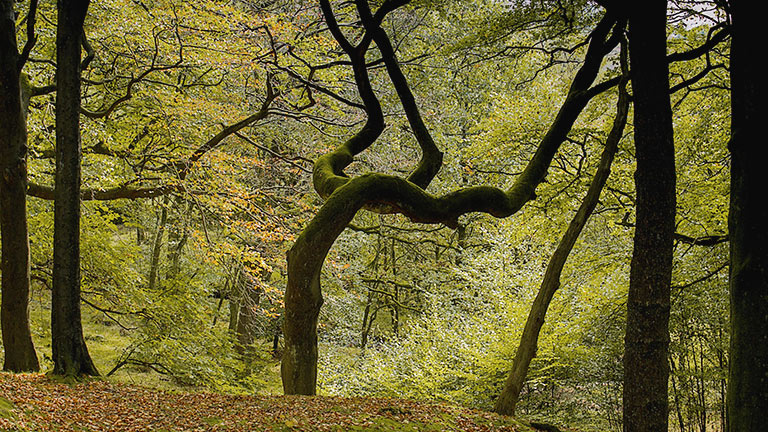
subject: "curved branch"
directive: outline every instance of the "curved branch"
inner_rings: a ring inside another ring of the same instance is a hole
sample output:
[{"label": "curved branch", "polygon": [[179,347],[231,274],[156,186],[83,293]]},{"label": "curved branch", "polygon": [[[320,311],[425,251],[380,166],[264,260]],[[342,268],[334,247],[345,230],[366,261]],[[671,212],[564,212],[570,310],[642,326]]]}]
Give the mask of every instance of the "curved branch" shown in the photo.
[{"label": "curved branch", "polygon": [[[371,14],[367,0],[357,0],[358,9],[367,32],[371,33],[385,63],[391,81],[401,102],[416,139],[422,151],[421,159],[414,170],[407,179],[425,190],[442,167],[443,154],[437,147],[428,129],[424,123],[412,92],[400,67],[390,40],[387,34],[380,26],[381,20],[387,11],[381,12],[387,4],[394,10],[393,2],[387,2],[380,8],[375,17]],[[399,3],[406,4],[407,0]]]},{"label": "curved branch", "polygon": [[27,23],[26,34],[27,32],[27,39],[17,60],[17,69],[20,73],[28,58],[33,48],[37,41],[37,37],[35,33],[36,17],[38,4],[38,0],[31,0],[26,19]]},{"label": "curved branch", "polygon": [[353,48],[349,42],[343,35],[338,27],[334,14],[328,0],[321,0],[321,6],[324,16],[333,36],[347,54],[351,62],[356,85],[367,115],[367,119],[362,129],[351,138],[332,152],[318,158],[315,164],[313,172],[313,184],[316,191],[321,197],[326,198],[335,190],[349,179],[343,171],[353,160],[355,156],[369,147],[382,134],[384,127],[384,119],[381,105],[372,88],[365,60],[365,56],[368,46],[363,44],[357,48]]}]

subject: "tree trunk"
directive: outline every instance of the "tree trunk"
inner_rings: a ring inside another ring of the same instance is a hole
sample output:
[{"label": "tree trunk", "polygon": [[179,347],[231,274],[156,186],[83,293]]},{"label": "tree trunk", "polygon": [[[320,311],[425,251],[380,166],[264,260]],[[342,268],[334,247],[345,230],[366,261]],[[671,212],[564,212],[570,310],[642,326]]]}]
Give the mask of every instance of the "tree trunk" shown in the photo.
[{"label": "tree trunk", "polygon": [[239,305],[239,301],[233,297],[230,297],[229,304],[229,317],[228,330],[233,334],[235,334],[238,324],[239,312],[240,308]]},{"label": "tree trunk", "polygon": [[157,229],[153,243],[150,265],[150,269],[148,277],[148,290],[153,292],[156,288],[159,271],[160,259],[163,242],[163,237],[166,229],[167,221],[167,216],[169,201],[168,196],[165,196],[163,202],[163,207],[162,207]]},{"label": "tree trunk", "polygon": [[674,228],[676,204],[675,189],[675,169],[672,120],[669,96],[668,67],[666,59],[666,1],[656,0],[652,2],[633,2],[629,4],[629,46],[632,86],[635,110],[634,121],[637,165],[635,180],[637,196],[636,225],[627,304],[627,322],[624,357],[623,422],[625,431],[666,431],[668,427],[668,362],[670,293]]},{"label": "tree trunk", "polygon": [[768,182],[768,171],[764,163],[768,156],[762,124],[765,118],[762,107],[766,95],[764,71],[759,63],[761,42],[764,38],[760,21],[763,15],[759,9],[762,3],[735,0],[731,3],[733,23],[731,57],[732,113],[731,138],[729,145],[732,158],[731,169],[731,195],[729,221],[730,243],[730,284],[731,330],[729,373],[727,396],[728,430],[732,432],[765,430],[765,418],[768,408],[768,231],[765,226],[768,215],[768,208],[765,204],[765,187]]},{"label": "tree trunk", "polygon": [[237,342],[236,349],[241,356],[246,356],[251,349],[255,338],[256,313],[255,309],[258,305],[260,300],[261,290],[254,287],[245,271],[241,270],[243,274],[241,278],[239,317],[236,329],[236,338]]},{"label": "tree trunk", "polygon": [[279,348],[279,340],[281,333],[280,327],[278,324],[275,328],[275,330],[272,341],[272,354],[273,358],[278,358],[280,357]]},{"label": "tree trunk", "polygon": [[[371,326],[369,322],[373,320],[373,317],[369,318],[373,301],[373,292],[369,291],[367,296],[366,307],[365,305],[362,321],[361,333],[360,346],[361,350],[365,350],[368,341],[368,337]],[[375,287],[376,282],[372,282]]]},{"label": "tree trunk", "polygon": [[56,107],[56,162],[54,220],[54,257],[52,303],[52,346],[54,366],[53,374],[66,376],[99,375],[89,355],[83,336],[80,303],[80,135],[79,131],[80,97],[80,73],[81,37],[84,19],[89,5],[89,0],[59,0],[57,4],[58,10],[57,37],[57,63],[56,76],[57,84]]},{"label": "tree trunk", "polygon": [[2,340],[5,353],[3,370],[18,372],[40,370],[31,335],[29,323],[30,257],[26,210],[27,169],[26,160],[27,155],[26,104],[22,95],[22,77],[20,65],[20,55],[17,48],[14,8],[14,0],[1,0],[0,5],[0,124],[2,128],[0,132],[0,237],[2,241],[2,263],[0,267],[2,278],[2,305],[0,309],[0,325],[2,329]]},{"label": "tree trunk", "polygon": [[561,272],[573,247],[597,204],[602,190],[609,177],[612,163],[626,124],[629,105],[629,99],[623,82],[620,87],[619,100],[617,104],[617,112],[597,169],[586,195],[549,262],[539,290],[530,311],[514,358],[512,370],[494,407],[495,412],[506,415],[514,415],[517,402],[531,362],[536,355],[538,338],[545,319],[546,313],[555,293],[559,289]]}]

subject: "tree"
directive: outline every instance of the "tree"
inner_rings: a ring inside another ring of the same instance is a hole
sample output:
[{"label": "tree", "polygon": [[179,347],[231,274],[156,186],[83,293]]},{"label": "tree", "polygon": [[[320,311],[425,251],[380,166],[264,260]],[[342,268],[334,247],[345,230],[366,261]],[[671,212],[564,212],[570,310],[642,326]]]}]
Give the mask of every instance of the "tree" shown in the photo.
[{"label": "tree", "polygon": [[27,146],[26,113],[30,90],[28,81],[21,71],[35,42],[34,25],[37,2],[32,0],[27,17],[28,28],[27,41],[21,53],[17,47],[14,0],[3,0],[0,4],[0,122],[3,128],[0,132],[0,234],[2,240],[2,263],[0,270],[2,277],[2,308],[0,316],[5,354],[3,369],[17,372],[38,370],[39,366],[30,331],[28,308],[30,285],[30,254],[26,211],[27,167]]},{"label": "tree", "polygon": [[762,68],[759,64],[759,42],[762,38],[761,17],[755,2],[730,1],[732,24],[731,69],[731,94],[732,118],[729,148],[731,155],[731,196],[729,217],[730,247],[730,283],[731,329],[729,377],[727,393],[728,431],[760,430],[765,428],[764,416],[768,409],[768,246],[768,233],[764,225],[768,215],[768,209],[762,201],[768,181],[764,164],[768,154],[760,125],[763,117],[760,103],[765,95],[765,82]]},{"label": "tree", "polygon": [[53,373],[66,376],[99,375],[88,352],[83,335],[80,305],[80,183],[81,176],[80,163],[81,152],[80,143],[80,93],[81,49],[83,26],[90,0],[59,0],[56,44],[57,50],[56,80],[57,84],[56,105],[56,169],[54,211],[54,254],[52,312],[52,347],[54,366]]},{"label": "tree", "polygon": [[[494,407],[494,411],[502,414],[513,415],[531,361],[536,353],[539,334],[545,319],[546,312],[555,293],[559,289],[561,273],[569,255],[597,204],[611,171],[611,166],[626,124],[629,107],[629,98],[626,92],[626,78],[619,86],[619,97],[615,119],[600,160],[599,165],[588,191],[551,258],[549,262],[540,287],[530,311],[513,362],[512,370]],[[626,45],[622,45],[622,72],[626,75]]]},{"label": "tree", "polygon": [[626,7],[629,26],[630,69],[634,102],[634,135],[637,164],[635,175],[636,203],[636,223],[633,254],[630,266],[630,281],[627,304],[627,319],[624,354],[623,421],[625,431],[659,431],[668,429],[668,374],[669,317],[673,243],[676,203],[675,178],[675,158],[666,51],[666,1],[635,3]]},{"label": "tree", "polygon": [[[326,201],[315,217],[304,229],[288,253],[288,279],[285,297],[285,348],[281,368],[284,391],[288,394],[314,394],[316,390],[317,342],[317,318],[323,301],[320,285],[320,271],[329,248],[359,210],[365,208],[384,213],[400,213],[417,222],[457,226],[459,216],[472,212],[484,212],[500,218],[512,215],[535,197],[535,189],[544,179],[551,161],[579,115],[592,97],[613,86],[618,80],[593,86],[604,57],[617,45],[621,32],[616,30],[616,17],[606,13],[592,31],[584,63],[576,75],[561,109],[528,165],[507,191],[485,186],[465,188],[436,198],[425,191],[442,166],[442,156],[423,121],[407,80],[401,70],[388,35],[380,26],[387,14],[410,2],[399,0],[386,0],[374,14],[367,0],[357,0],[355,4],[358,16],[362,23],[361,36],[356,46],[347,39],[328,0],[322,0],[321,6],[328,28],[350,61],[357,89],[364,106],[367,121],[359,132],[332,152],[321,157],[315,162],[313,182],[316,190]],[[365,57],[374,41],[422,152],[422,158],[407,178],[375,173],[350,178],[344,172],[357,155],[372,145],[384,130],[384,120],[379,100],[371,84]]]}]

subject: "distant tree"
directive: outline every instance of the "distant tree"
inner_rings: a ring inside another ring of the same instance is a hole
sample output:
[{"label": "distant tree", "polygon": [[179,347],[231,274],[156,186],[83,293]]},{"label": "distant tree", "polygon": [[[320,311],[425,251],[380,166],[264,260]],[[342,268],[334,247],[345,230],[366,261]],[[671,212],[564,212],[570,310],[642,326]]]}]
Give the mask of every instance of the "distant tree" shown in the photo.
[{"label": "distant tree", "polygon": [[67,376],[98,375],[98,371],[90,357],[84,340],[81,320],[80,295],[80,185],[81,173],[80,122],[81,98],[80,94],[81,48],[84,21],[88,10],[89,0],[59,0],[56,45],[57,58],[56,77],[57,86],[56,103],[56,165],[54,209],[53,279],[52,306],[52,349],[54,365],[53,373]]},{"label": "distant tree", "polygon": [[22,70],[35,40],[34,25],[37,2],[32,0],[26,20],[28,24],[27,42],[21,52],[17,50],[15,0],[1,0],[0,5],[0,235],[2,239],[2,263],[0,270],[2,277],[2,308],[0,312],[3,345],[5,352],[3,370],[19,372],[39,370],[39,364],[31,336],[29,322],[30,256],[26,209],[27,169],[27,146],[26,113],[30,90],[29,84]]},{"label": "distant tree", "polygon": [[731,329],[729,376],[727,394],[728,430],[732,432],[766,430],[765,416],[768,411],[768,230],[765,226],[768,215],[768,207],[764,203],[768,181],[768,171],[765,166],[768,149],[761,125],[764,118],[762,103],[766,94],[764,71],[761,60],[761,42],[764,38],[763,15],[758,9],[760,4],[756,2],[733,0],[730,2],[732,23],[731,73],[732,119],[729,147],[731,155],[731,195],[729,221],[730,243],[730,283]]}]

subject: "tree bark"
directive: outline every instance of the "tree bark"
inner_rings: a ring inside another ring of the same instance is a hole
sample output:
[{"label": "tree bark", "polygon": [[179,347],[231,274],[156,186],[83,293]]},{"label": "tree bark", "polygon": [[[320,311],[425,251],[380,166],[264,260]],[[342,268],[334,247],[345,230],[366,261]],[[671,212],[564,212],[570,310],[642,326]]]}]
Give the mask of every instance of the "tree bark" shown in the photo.
[{"label": "tree bark", "polygon": [[[506,415],[514,415],[520,392],[525,381],[531,361],[536,355],[538,338],[545,319],[546,313],[555,293],[559,289],[561,272],[579,236],[598,202],[602,190],[610,174],[612,163],[626,124],[629,106],[629,99],[625,89],[625,83],[621,83],[619,90],[619,100],[617,104],[617,112],[596,172],[585,197],[552,256],[549,262],[539,290],[530,310],[515,356],[511,372],[494,407],[495,412]],[[624,53],[626,47],[622,47]]]},{"label": "tree bark", "polygon": [[735,0],[732,4],[731,82],[732,90],[732,121],[729,147],[731,154],[731,195],[729,221],[730,245],[730,284],[731,330],[729,372],[727,399],[728,432],[765,430],[765,417],[768,410],[768,230],[764,227],[768,216],[768,207],[764,204],[765,186],[768,182],[768,171],[765,165],[768,155],[762,125],[764,118],[762,104],[766,95],[764,69],[760,64],[761,43],[763,38],[761,3]]},{"label": "tree bark", "polygon": [[56,80],[57,84],[56,107],[56,164],[54,214],[54,258],[52,300],[52,346],[54,366],[53,374],[66,376],[99,375],[90,357],[83,336],[80,302],[80,163],[80,73],[81,37],[84,21],[90,0],[58,0],[57,36],[56,40],[57,52]]},{"label": "tree bark", "polygon": [[2,261],[0,268],[2,279],[2,305],[0,309],[0,322],[4,352],[3,370],[18,372],[39,370],[39,364],[31,336],[29,323],[30,257],[26,209],[27,159],[26,102],[22,90],[21,56],[17,48],[14,8],[14,0],[0,0],[0,124],[2,128],[0,132],[0,236],[2,240]]},{"label": "tree bark", "polygon": [[668,427],[668,362],[670,293],[674,228],[676,204],[675,189],[676,176],[671,109],[669,95],[668,64],[666,60],[666,1],[657,0],[650,2],[632,2],[627,6],[629,27],[629,47],[632,87],[634,98],[634,135],[637,163],[635,178],[637,197],[634,249],[630,269],[630,281],[627,304],[627,322],[624,357],[623,422],[624,431],[666,431]]}]

